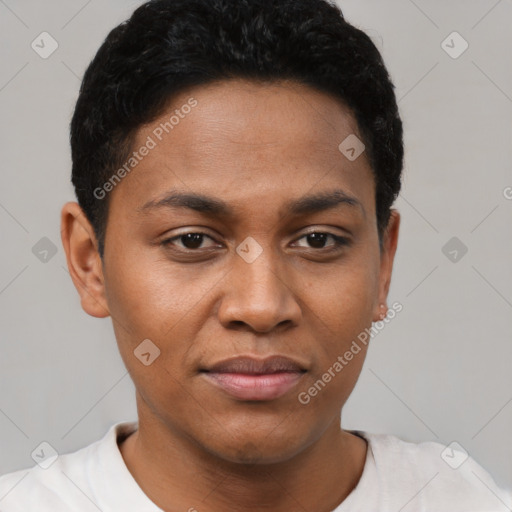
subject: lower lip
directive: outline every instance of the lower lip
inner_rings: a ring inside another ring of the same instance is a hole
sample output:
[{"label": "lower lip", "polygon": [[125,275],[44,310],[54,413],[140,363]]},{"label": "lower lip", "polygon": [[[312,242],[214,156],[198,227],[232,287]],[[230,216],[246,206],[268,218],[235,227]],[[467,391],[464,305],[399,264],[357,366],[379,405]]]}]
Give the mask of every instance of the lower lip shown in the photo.
[{"label": "lower lip", "polygon": [[274,400],[284,395],[297,385],[303,374],[302,372],[284,372],[260,375],[254,375],[231,373],[215,373],[205,372],[204,374],[209,381],[223,390],[230,395],[241,400],[264,401]]}]

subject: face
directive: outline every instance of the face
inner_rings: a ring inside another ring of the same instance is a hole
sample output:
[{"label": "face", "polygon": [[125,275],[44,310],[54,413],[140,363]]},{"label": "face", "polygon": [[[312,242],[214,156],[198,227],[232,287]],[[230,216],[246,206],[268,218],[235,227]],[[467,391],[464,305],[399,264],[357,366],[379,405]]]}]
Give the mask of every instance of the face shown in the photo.
[{"label": "face", "polygon": [[374,177],[364,152],[352,162],[337,147],[351,134],[360,135],[350,111],[334,98],[295,83],[256,84],[239,80],[194,88],[175,98],[163,116],[139,130],[133,148],[150,147],[139,152],[140,162],[111,190],[103,266],[81,301],[88,313],[102,317],[100,306],[111,315],[120,352],[137,388],[140,421],[152,422],[226,460],[268,462],[288,459],[315,442],[338,417],[359,376],[365,356],[365,346],[337,371],[340,360],[361,332],[379,318],[379,307],[386,299],[396,241],[397,215],[392,215],[395,230],[380,250],[376,221]]}]

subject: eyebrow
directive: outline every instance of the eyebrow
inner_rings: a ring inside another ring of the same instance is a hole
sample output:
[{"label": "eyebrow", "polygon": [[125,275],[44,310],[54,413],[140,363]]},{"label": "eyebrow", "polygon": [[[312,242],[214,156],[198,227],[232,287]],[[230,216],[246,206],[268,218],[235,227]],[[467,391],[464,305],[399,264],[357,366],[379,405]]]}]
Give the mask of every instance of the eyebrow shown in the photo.
[{"label": "eyebrow", "polygon": [[[220,217],[234,217],[235,213],[232,207],[222,200],[196,193],[172,192],[160,200],[150,200],[138,209],[141,213],[149,213],[150,211],[162,208],[187,208],[202,213]],[[280,213],[297,216],[317,213],[344,205],[354,208],[359,208],[366,218],[366,212],[361,202],[355,197],[348,194],[342,190],[338,189],[305,196],[286,202]]]}]

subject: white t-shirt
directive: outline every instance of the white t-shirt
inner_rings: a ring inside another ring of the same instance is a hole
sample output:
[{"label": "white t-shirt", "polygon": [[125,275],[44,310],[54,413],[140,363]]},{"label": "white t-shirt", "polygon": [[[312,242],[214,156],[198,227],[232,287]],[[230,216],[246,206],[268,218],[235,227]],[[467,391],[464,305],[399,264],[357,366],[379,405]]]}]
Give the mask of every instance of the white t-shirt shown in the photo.
[{"label": "white t-shirt", "polygon": [[[436,442],[408,443],[390,435],[379,435],[358,431],[352,432],[368,441],[367,456],[362,476],[356,487],[334,512],[503,512],[512,509],[512,497],[511,492],[498,488],[488,473],[471,458],[465,459],[464,453],[449,449]],[[31,469],[18,471],[0,477],[0,512],[67,512],[71,511],[90,512],[162,512],[142,491],[127,468],[118,447],[118,439],[124,438],[137,428],[137,422],[114,424],[103,439],[73,453],[59,456],[52,462],[50,448],[43,446],[38,454],[42,461]]]}]

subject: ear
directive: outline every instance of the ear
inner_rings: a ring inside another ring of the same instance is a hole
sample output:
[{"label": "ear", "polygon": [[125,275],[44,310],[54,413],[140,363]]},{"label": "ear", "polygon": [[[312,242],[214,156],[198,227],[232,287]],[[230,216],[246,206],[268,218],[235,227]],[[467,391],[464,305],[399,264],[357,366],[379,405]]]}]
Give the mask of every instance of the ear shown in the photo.
[{"label": "ear", "polygon": [[85,312],[94,317],[103,318],[109,316],[105,292],[105,286],[101,259],[97,249],[98,245],[93,228],[78,204],[70,201],[63,206],[61,214],[61,237],[66,256],[68,268],[73,282],[81,298],[81,305]]},{"label": "ear", "polygon": [[[387,312],[388,308],[386,304],[391,281],[392,269],[398,242],[398,238],[400,222],[400,215],[397,210],[391,210],[390,218],[388,222],[388,226],[383,234],[380,263],[379,280],[378,300],[374,307],[373,321],[376,322],[384,318],[380,315]],[[384,308],[380,307],[384,304]]]}]

